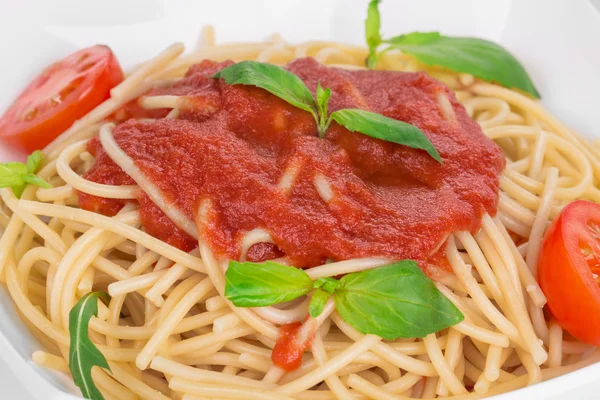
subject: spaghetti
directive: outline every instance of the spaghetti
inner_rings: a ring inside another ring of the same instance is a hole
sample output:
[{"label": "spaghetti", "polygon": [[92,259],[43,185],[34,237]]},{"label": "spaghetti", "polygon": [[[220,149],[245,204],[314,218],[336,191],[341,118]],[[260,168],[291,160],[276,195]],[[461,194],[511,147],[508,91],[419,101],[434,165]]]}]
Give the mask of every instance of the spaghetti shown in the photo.
[{"label": "spaghetti", "polygon": [[[112,97],[82,118],[44,149],[48,161],[38,175],[54,186],[50,190],[29,185],[19,200],[8,188],[2,189],[4,234],[0,239],[0,276],[21,314],[45,348],[32,356],[36,363],[65,373],[69,347],[68,314],[79,297],[92,290],[108,291],[112,297],[109,307],[100,304],[99,316],[91,321],[89,334],[108,361],[112,371],[94,370],[93,379],[106,399],[204,399],[209,398],[312,399],[359,398],[385,399],[430,398],[475,399],[521,388],[600,361],[600,351],[573,339],[554,320],[546,321],[543,310],[546,300],[536,280],[537,256],[545,229],[567,203],[578,198],[600,201],[600,192],[595,184],[600,178],[600,150],[568,129],[536,102],[520,93],[437,67],[427,67],[396,50],[382,54],[377,68],[408,72],[423,70],[452,89],[484,133],[501,147],[506,157],[506,169],[502,172],[497,216],[484,213],[480,232],[457,231],[447,239],[446,252],[453,274],[435,267],[431,275],[440,291],[465,315],[464,322],[422,339],[384,341],[376,335],[363,335],[341,319],[330,300],[322,314],[314,320],[316,334],[300,368],[287,374],[273,365],[270,356],[279,334],[279,325],[305,319],[308,305],[305,298],[290,304],[253,309],[237,308],[223,296],[225,272],[208,244],[200,240],[199,248],[187,253],[142,231],[139,212],[133,204],[126,205],[114,218],[79,209],[76,191],[111,199],[134,199],[141,188],[157,203],[152,184],[114,186],[91,182],[82,177],[95,160],[86,149],[87,140],[98,135],[110,157],[127,161],[119,167],[133,175],[136,164],[119,155],[106,120],[126,103],[151,89],[180,79],[192,65],[205,60],[255,60],[282,65],[300,57],[313,57],[324,65],[354,70],[362,68],[367,52],[364,48],[329,42],[309,42],[292,46],[276,34],[263,43],[216,45],[213,28],[207,27],[200,41],[201,47],[184,56],[178,43],[140,66],[110,92]],[[379,267],[389,262],[384,257],[333,262],[305,270],[311,278],[331,277]],[[171,108],[167,118],[175,118],[188,106],[172,95],[142,99],[142,108]],[[267,231],[256,229],[243,237],[243,255],[256,243],[273,242]],[[193,222],[164,205],[163,209],[182,230],[197,237]],[[324,201],[331,199],[331,188],[316,176],[315,183]],[[439,101],[440,111],[447,119],[456,118],[445,97]],[[292,167],[279,183],[284,190],[294,180]]]}]

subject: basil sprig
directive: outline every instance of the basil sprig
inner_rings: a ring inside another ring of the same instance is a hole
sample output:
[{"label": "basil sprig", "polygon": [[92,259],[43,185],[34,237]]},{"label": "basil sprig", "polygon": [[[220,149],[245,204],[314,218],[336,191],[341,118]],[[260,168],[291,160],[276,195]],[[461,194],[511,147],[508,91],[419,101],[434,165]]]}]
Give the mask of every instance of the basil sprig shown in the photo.
[{"label": "basil sprig", "polygon": [[375,334],[387,339],[423,337],[461,322],[464,318],[463,314],[439,291],[433,283],[420,269],[414,261],[405,260],[393,264],[369,270],[346,275],[340,279],[328,278],[320,278],[313,282],[303,270],[270,262],[262,264],[248,262],[242,263],[231,261],[226,274],[225,296],[238,307],[267,306],[295,299],[314,290],[309,306],[309,312],[312,317],[320,316],[329,297],[333,296],[336,308],[341,317],[358,331],[364,334]]},{"label": "basil sprig", "polygon": [[432,157],[441,163],[441,157],[433,145],[420,129],[413,125],[364,110],[356,109],[342,109],[328,114],[328,102],[332,94],[330,88],[323,88],[318,82],[315,98],[302,80],[294,74],[278,66],[254,61],[243,61],[226,68],[215,74],[213,78],[222,78],[227,84],[234,85],[239,84],[255,86],[264,89],[294,106],[311,113],[315,119],[320,137],[324,136],[333,120],[350,130],[379,139],[418,149],[424,150]]},{"label": "basil sprig", "polygon": [[43,156],[42,152],[38,150],[29,155],[26,164],[15,162],[0,163],[0,188],[11,187],[16,197],[20,197],[28,184],[33,184],[45,188],[53,187],[35,174],[41,163]]},{"label": "basil sprig", "polygon": [[[411,55],[421,62],[427,65],[438,65],[457,72],[467,73],[486,81],[494,82],[509,88],[517,88],[537,98],[541,97],[526,71],[516,58],[505,49],[499,45],[490,41],[476,38],[443,36],[438,32],[417,32],[396,36],[389,39],[382,38],[379,32],[380,26],[380,17],[378,9],[379,0],[373,0],[369,3],[367,17],[365,24],[365,35],[369,51],[366,63],[368,68],[374,68],[381,54],[391,49],[398,49],[407,54]],[[387,46],[377,54],[377,49],[382,45]]]},{"label": "basil sprig", "polygon": [[98,298],[108,302],[110,298],[108,294],[101,292],[92,292],[83,296],[71,310],[69,316],[70,351],[69,352],[69,367],[75,383],[80,389],[84,398],[92,400],[105,400],[93,381],[91,373],[92,367],[97,366],[106,369],[110,371],[110,368],[104,356],[90,339],[88,330],[90,319],[98,314]]}]

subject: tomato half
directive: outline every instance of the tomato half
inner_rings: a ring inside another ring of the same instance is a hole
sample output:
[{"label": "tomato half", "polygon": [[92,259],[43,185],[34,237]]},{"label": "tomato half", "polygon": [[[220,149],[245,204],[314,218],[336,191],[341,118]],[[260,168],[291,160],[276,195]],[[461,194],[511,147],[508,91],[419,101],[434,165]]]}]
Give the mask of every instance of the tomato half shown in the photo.
[{"label": "tomato half", "polygon": [[580,200],[571,203],[564,208],[559,216],[554,220],[544,238],[541,249],[538,267],[538,277],[540,285],[548,300],[547,306],[561,327],[580,340],[593,345],[600,346],[600,288],[599,284],[600,266],[600,204]]},{"label": "tomato half", "polygon": [[122,70],[112,51],[107,46],[97,45],[79,51],[49,66],[28,85],[0,119],[0,140],[27,152],[43,148],[80,118],[110,97],[110,90],[124,79]]}]

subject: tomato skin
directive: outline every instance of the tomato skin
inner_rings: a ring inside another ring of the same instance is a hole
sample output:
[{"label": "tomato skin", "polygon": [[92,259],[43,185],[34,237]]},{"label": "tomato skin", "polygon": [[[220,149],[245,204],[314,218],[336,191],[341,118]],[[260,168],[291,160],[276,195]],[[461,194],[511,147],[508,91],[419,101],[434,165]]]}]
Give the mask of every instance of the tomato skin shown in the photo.
[{"label": "tomato skin", "polygon": [[124,75],[115,56],[107,46],[97,45],[79,51],[49,66],[33,80],[6,111],[0,120],[0,140],[12,146],[28,152],[43,148],[79,119],[110,97],[110,90],[124,79]]},{"label": "tomato skin", "polygon": [[548,301],[546,305],[561,327],[579,340],[600,347],[600,289],[590,268],[589,262],[584,255],[581,249],[581,243],[586,243],[594,252],[594,257],[600,254],[600,239],[590,227],[589,222],[600,224],[600,205],[589,201],[579,200],[568,204],[551,225],[543,240],[538,265],[538,281]]}]

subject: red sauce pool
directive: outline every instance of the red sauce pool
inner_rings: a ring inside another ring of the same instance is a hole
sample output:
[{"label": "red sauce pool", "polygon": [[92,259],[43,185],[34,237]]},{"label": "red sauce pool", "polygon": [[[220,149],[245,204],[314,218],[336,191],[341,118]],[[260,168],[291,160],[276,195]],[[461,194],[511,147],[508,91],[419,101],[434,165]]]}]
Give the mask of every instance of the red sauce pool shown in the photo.
[{"label": "red sauce pool", "polygon": [[[342,108],[361,108],[414,124],[423,130],[442,156],[444,164],[439,164],[424,152],[350,132],[334,123],[324,139],[317,138],[315,123],[311,115],[292,106],[261,89],[245,86],[231,86],[209,77],[228,64],[206,61],[190,69],[186,78],[172,87],[153,90],[149,95],[174,94],[187,97],[193,106],[176,120],[158,119],[147,123],[132,119],[117,126],[112,134],[120,147],[159,188],[168,202],[195,221],[200,201],[208,199],[211,205],[207,225],[198,229],[218,257],[240,259],[241,239],[252,229],[261,228],[270,233],[276,245],[261,245],[249,252],[249,259],[260,260],[285,254],[296,266],[310,267],[327,261],[376,256],[424,261],[437,251],[450,233],[459,230],[477,230],[483,213],[495,214],[500,174],[504,166],[504,158],[500,150],[469,117],[448,88],[425,74],[384,71],[346,71],[322,66],[312,59],[301,59],[290,63],[287,68],[301,77],[314,93],[318,80],[332,90],[330,112]],[[145,195],[140,195],[140,211],[143,225],[147,232],[175,246],[189,251],[196,242],[176,227]],[[96,182],[112,184],[133,183],[104,152],[95,138],[88,146],[98,159],[85,178]],[[100,198],[80,193],[81,208],[113,215],[125,202]],[[120,115],[163,117],[167,110],[147,112],[130,103]],[[455,121],[446,121],[436,99],[440,93],[448,97],[455,115]],[[325,178],[333,194],[331,201],[325,202],[314,185],[317,175]],[[293,167],[298,171],[288,192],[278,186],[283,175]]]}]

